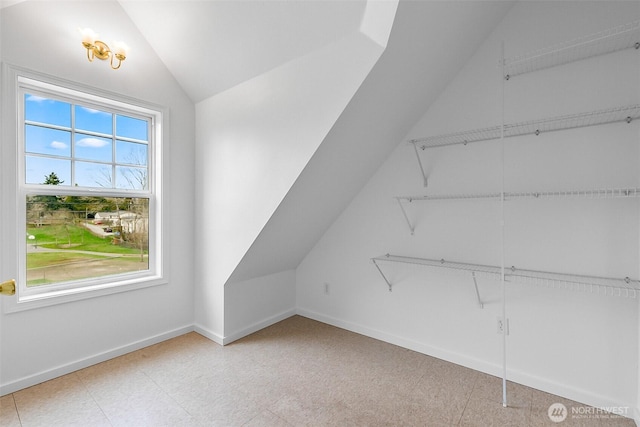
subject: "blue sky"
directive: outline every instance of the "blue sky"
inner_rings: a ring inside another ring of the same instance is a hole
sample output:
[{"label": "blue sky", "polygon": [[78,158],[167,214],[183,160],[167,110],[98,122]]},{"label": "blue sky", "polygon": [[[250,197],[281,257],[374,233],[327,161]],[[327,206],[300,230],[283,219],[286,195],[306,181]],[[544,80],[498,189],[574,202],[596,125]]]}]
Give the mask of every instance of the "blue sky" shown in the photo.
[{"label": "blue sky", "polygon": [[[25,124],[25,158],[26,182],[30,184],[42,183],[51,172],[55,172],[64,185],[72,185],[101,188],[106,187],[141,189],[140,179],[134,179],[145,173],[148,156],[148,121],[96,109],[32,95],[25,93],[25,121],[34,123]],[[72,183],[72,169],[75,177]],[[115,137],[114,134],[114,115],[115,117]],[[126,141],[122,139],[131,139],[136,141]],[[115,177],[113,171],[115,165]]]}]

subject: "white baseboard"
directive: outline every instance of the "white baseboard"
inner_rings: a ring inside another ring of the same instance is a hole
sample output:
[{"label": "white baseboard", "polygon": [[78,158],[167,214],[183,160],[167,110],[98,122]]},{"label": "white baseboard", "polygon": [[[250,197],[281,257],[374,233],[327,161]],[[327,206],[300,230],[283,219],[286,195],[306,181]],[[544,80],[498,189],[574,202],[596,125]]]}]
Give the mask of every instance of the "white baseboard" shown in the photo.
[{"label": "white baseboard", "polygon": [[198,324],[194,324],[194,331],[220,345],[224,345],[224,337]]},{"label": "white baseboard", "polygon": [[222,340],[224,346],[226,345],[276,323],[295,315],[297,310],[291,309],[254,323],[240,330],[225,336]]},{"label": "white baseboard", "polygon": [[360,334],[424,354],[496,376],[502,376],[502,369],[501,365],[470,357],[466,355],[431,346],[395,335],[354,323],[335,318],[305,309],[298,308],[296,312],[299,315]]},{"label": "white baseboard", "polygon": [[[299,315],[360,334],[447,361],[495,376],[502,377],[502,366],[497,364],[440,348],[431,346],[351,322],[335,318],[305,309],[299,308],[295,311]],[[609,397],[597,394],[587,390],[576,388],[541,377],[510,369],[507,369],[507,380],[595,407],[604,408],[629,408],[626,416],[635,420],[636,424],[640,427],[640,413],[638,408],[628,403],[616,402]]]},{"label": "white baseboard", "polygon": [[194,331],[221,345],[225,345],[296,314],[295,310],[291,309],[255,323],[241,330],[227,336],[223,337],[197,324],[185,326],[132,343],[119,347],[88,357],[78,360],[0,385],[0,397],[76,371],[149,346],[187,333]]},{"label": "white baseboard", "polygon": [[180,328],[175,329],[132,343],[119,347],[88,357],[44,371],[4,384],[0,384],[0,396],[12,393],[73,372],[146,347],[185,334],[194,331],[193,325],[187,325]]},{"label": "white baseboard", "polygon": [[532,388],[569,399],[593,407],[602,409],[615,414],[637,420],[636,409],[631,403],[617,401],[609,396],[602,395],[591,391],[556,382],[550,379],[533,375],[519,371],[508,369],[507,376],[509,380]]}]

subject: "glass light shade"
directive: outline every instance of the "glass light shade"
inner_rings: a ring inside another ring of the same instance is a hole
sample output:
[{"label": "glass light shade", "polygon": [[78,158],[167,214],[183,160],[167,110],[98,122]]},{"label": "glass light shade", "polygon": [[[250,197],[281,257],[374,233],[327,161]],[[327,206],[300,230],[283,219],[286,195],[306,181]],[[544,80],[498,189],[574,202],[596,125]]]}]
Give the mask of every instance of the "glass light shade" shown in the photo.
[{"label": "glass light shade", "polygon": [[98,33],[97,35],[92,29],[88,28],[79,28],[79,30],[82,36],[82,40],[83,44],[86,43],[93,45],[98,37]]},{"label": "glass light shade", "polygon": [[129,48],[124,42],[120,41],[115,41],[113,45],[113,53],[116,55],[121,55],[125,57],[127,56],[129,49]]}]

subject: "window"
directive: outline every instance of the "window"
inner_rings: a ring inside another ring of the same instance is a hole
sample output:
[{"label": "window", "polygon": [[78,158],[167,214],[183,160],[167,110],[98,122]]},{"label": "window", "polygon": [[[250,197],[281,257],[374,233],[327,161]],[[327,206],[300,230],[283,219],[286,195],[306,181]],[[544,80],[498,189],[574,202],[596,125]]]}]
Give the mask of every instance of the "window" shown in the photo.
[{"label": "window", "polygon": [[91,295],[91,291],[124,290],[156,283],[162,280],[161,257],[161,141],[160,126],[162,115],[160,111],[39,81],[22,76],[17,78],[18,140],[18,220],[25,231],[19,247],[19,303],[79,294]]}]

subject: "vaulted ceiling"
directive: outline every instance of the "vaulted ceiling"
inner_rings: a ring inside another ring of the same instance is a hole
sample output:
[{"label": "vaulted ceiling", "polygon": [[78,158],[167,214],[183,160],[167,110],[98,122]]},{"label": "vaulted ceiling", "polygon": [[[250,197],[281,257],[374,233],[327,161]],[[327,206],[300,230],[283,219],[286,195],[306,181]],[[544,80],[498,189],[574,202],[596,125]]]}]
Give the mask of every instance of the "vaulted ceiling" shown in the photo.
[{"label": "vaulted ceiling", "polygon": [[[65,38],[79,38],[76,29],[83,26],[93,26],[98,33],[126,41],[137,39],[141,34],[195,104],[196,103],[336,41],[360,28],[367,6],[366,0],[192,0],[188,1],[170,0],[81,0],[85,3],[92,3],[99,9],[101,4],[118,2],[132,22],[115,22],[108,16],[85,17],[74,12],[73,1],[62,16],[56,16],[54,38],[62,29]],[[129,63],[133,63],[143,47],[132,43]],[[20,3],[28,0],[0,0],[0,9]],[[461,39],[465,38],[465,32],[474,33],[472,28],[456,30]],[[425,0],[414,2],[436,5],[448,2]],[[477,26],[487,24],[487,17],[477,16]],[[441,44],[442,39],[432,41]],[[386,0],[368,0],[374,2]]]},{"label": "vaulted ceiling", "polygon": [[[236,280],[294,267],[369,178],[384,159],[402,139],[469,59],[477,47],[505,15],[513,2],[501,1],[401,0],[386,50],[320,146],[235,273]],[[359,30],[380,44],[362,28],[369,4],[386,0],[162,0],[81,0],[92,7],[78,8],[76,1],[60,2],[53,16],[40,16],[38,21],[52,37],[48,42],[57,53],[83,62],[77,26],[88,26],[129,43],[132,51],[124,66],[132,73],[145,73],[152,79],[147,62],[152,54],[161,60],[190,99],[196,104],[309,54],[331,45]],[[22,0],[0,0],[0,7],[10,7]],[[273,250],[275,241],[284,246],[281,251]],[[95,69],[105,77],[111,70]],[[88,9],[105,12],[87,14]],[[56,63],[52,62],[52,72],[56,72]]]},{"label": "vaulted ceiling", "polygon": [[337,40],[346,34],[357,30],[360,25],[366,5],[366,0],[334,1],[280,1],[266,0],[230,1],[157,1],[119,0],[120,4],[193,101],[198,102],[266,72],[296,58]]},{"label": "vaulted ceiling", "polygon": [[[101,35],[129,42],[131,50],[129,64],[135,61],[144,47],[132,42],[140,36],[134,32],[139,31],[194,103],[198,102],[271,70],[287,62],[316,50],[359,29],[366,7],[367,0],[328,1],[322,0],[298,0],[294,1],[274,0],[204,0],[182,1],[117,0],[131,22],[118,22],[99,14],[89,17],[76,13],[71,2],[63,15],[56,17],[55,24],[51,23],[53,37],[79,38],[76,28],[88,26]],[[21,3],[27,0],[0,0],[0,9]],[[82,0],[84,4],[92,2],[99,11],[101,4],[112,3],[116,0]]]}]

